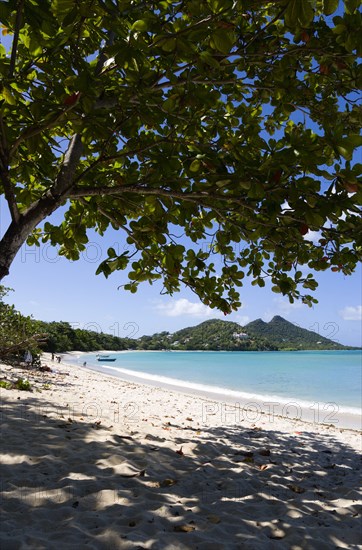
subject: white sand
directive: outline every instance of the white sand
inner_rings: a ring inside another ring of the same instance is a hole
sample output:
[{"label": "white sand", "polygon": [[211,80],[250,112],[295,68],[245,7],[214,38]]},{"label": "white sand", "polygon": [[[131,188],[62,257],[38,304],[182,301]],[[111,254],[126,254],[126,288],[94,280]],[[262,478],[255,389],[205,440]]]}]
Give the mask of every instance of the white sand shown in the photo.
[{"label": "white sand", "polygon": [[239,549],[317,550],[342,548],[361,549],[361,499],[357,488],[361,470],[360,452],[362,439],[357,431],[263,415],[253,422],[246,415],[226,414],[222,403],[172,391],[129,382],[77,367],[54,363],[48,359],[47,363],[55,372],[49,373],[2,366],[0,378],[11,380],[27,376],[32,384],[34,392],[1,389],[2,434],[2,504],[0,545],[4,549],[142,549]]}]

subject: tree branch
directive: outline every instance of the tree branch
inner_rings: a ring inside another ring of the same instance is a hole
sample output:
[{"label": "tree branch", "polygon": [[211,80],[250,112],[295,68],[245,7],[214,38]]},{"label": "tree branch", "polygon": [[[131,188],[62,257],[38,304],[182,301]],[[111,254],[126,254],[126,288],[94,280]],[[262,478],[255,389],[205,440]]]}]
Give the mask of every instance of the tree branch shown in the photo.
[{"label": "tree branch", "polygon": [[32,345],[45,342],[48,338],[48,334],[44,333],[38,333],[40,334],[35,334],[24,339],[8,347],[2,348],[0,350],[0,356],[3,357],[12,353],[20,351],[24,349],[32,346]]},{"label": "tree branch", "polygon": [[[223,195],[212,194],[209,192],[195,192],[185,193],[156,188],[150,188],[130,186],[120,186],[112,188],[111,187],[93,188],[80,188],[76,189],[67,195],[67,198],[72,199],[94,196],[100,196],[121,195],[127,193],[133,193],[135,194],[161,196],[179,199],[183,201],[195,202],[204,201],[206,206],[212,208],[212,204],[216,200],[224,202],[236,204],[245,208],[255,213],[255,206],[247,204],[242,200],[236,197]],[[211,201],[211,205],[207,203]]]},{"label": "tree branch", "polygon": [[63,115],[74,107],[74,105],[63,109],[55,114],[54,118],[47,122],[42,124],[30,126],[28,129],[24,130],[14,142],[9,152],[10,158],[14,154],[21,143],[26,140],[39,134],[45,130],[53,128],[59,121]]},{"label": "tree branch", "polygon": [[3,184],[5,197],[8,203],[9,209],[13,223],[18,223],[20,218],[20,213],[17,205],[13,186],[11,181],[9,177],[8,167],[4,166],[3,160],[0,161],[0,178]]},{"label": "tree branch", "polygon": [[71,139],[66,153],[64,159],[62,166],[54,184],[49,193],[56,199],[60,198],[64,194],[73,186],[75,172],[81,157],[83,150],[83,145],[80,134],[75,134]]},{"label": "tree branch", "polygon": [[9,174],[8,150],[4,123],[3,119],[0,115],[0,178],[3,184],[5,196],[6,200],[7,200],[11,216],[13,222],[18,223],[20,216],[16,201],[14,190]]},{"label": "tree branch", "polygon": [[225,8],[218,13],[211,15],[195,23],[176,32],[172,33],[167,33],[166,35],[162,36],[157,40],[148,47],[153,47],[158,44],[170,38],[176,37],[194,30],[203,25],[208,23],[221,16],[224,12],[228,11],[228,8]]},{"label": "tree branch", "polygon": [[[169,142],[170,137],[174,131],[172,130],[168,135],[152,144],[142,147],[136,149],[123,151],[123,150],[115,155],[104,157],[101,156],[90,164],[82,173],[78,175],[74,182],[75,185],[88,173],[96,166],[101,163],[119,159],[126,156],[130,158],[140,153],[142,153],[155,147],[156,147],[162,143]],[[71,196],[67,197],[69,198],[73,198],[73,192]]]},{"label": "tree branch", "polygon": [[14,73],[16,61],[17,50],[19,38],[20,27],[21,23],[24,0],[18,0],[16,8],[16,13],[15,28],[12,46],[11,56],[9,68],[9,78],[12,78]]}]

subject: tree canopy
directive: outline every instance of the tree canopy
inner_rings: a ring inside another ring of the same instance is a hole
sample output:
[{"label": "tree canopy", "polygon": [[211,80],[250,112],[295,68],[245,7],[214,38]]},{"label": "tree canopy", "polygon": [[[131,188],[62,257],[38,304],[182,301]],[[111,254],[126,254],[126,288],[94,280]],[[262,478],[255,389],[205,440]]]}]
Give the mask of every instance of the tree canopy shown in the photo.
[{"label": "tree canopy", "polygon": [[[356,148],[361,145],[358,94],[362,81],[358,58],[361,53],[359,0],[239,0],[166,0],[155,2],[143,0],[13,0],[0,2],[2,34],[11,36],[1,45],[0,138],[0,191],[5,196],[12,220],[0,243],[0,279],[7,275],[14,257],[24,242],[35,245],[45,241],[60,247],[59,253],[74,261],[87,244],[87,232],[91,227],[102,234],[110,227],[124,231],[128,248],[121,253],[109,248],[97,272],[107,276],[117,270],[128,270],[127,289],[134,293],[141,282],[162,279],[165,293],[177,291],[182,283],[193,290],[204,303],[227,312],[240,306],[239,289],[245,275],[251,276],[254,285],[265,286],[265,278],[271,278],[273,290],[310,304],[315,300],[309,293],[317,284],[312,273],[305,275],[306,266],[315,271],[329,269],[350,275],[361,258],[361,164],[354,162]],[[61,206],[65,219],[58,225],[46,219]],[[312,240],[310,231],[320,234]]]}]

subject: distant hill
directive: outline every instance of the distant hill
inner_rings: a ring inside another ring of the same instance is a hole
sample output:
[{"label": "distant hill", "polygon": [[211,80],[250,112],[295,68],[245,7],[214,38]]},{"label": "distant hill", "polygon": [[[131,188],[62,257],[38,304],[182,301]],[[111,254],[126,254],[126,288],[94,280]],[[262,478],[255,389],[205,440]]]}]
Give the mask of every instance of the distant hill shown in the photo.
[{"label": "distant hill", "polygon": [[198,325],[180,330],[172,334],[166,333],[161,333],[150,336],[144,336],[138,339],[138,346],[142,349],[171,349],[244,351],[285,350],[289,349],[296,350],[348,349],[347,347],[339,344],[314,332],[298,326],[276,315],[268,324],[260,319],[254,321],[242,327],[238,323],[214,319],[206,321]]},{"label": "distant hill", "polygon": [[277,348],[274,344],[268,341],[262,336],[256,336],[250,337],[244,333],[242,327],[236,323],[215,319],[206,321],[196,326],[185,328],[178,331],[172,334],[166,333],[155,334],[152,336],[144,336],[138,339],[139,345],[141,349],[162,349],[195,350],[216,350],[239,351],[246,350],[250,351],[263,350],[276,350]]},{"label": "distant hill", "polygon": [[280,349],[302,349],[306,350],[329,349],[347,349],[347,347],[339,344],[312,331],[305,329],[290,322],[279,316],[274,316],[272,320],[266,324],[261,318],[251,322],[244,327],[245,332],[254,337],[260,337],[264,338]]},{"label": "distant hill", "polygon": [[143,336],[137,339],[121,338],[107,334],[72,328],[70,324],[65,322],[56,322],[50,323],[38,322],[39,330],[48,334],[48,340],[44,351],[59,352],[75,350],[93,351],[101,349],[108,350],[175,350],[250,351],[299,350],[306,350],[353,349],[336,343],[312,331],[299,327],[277,315],[268,323],[258,319],[242,327],[238,323],[216,319],[205,321],[196,326],[188,327],[171,334],[166,331],[147,336]]}]

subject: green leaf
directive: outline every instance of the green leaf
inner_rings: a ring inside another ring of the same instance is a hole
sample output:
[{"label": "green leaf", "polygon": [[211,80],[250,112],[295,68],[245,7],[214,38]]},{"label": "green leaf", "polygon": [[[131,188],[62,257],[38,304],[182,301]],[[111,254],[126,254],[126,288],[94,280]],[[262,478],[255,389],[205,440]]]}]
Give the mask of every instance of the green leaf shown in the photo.
[{"label": "green leaf", "polygon": [[163,104],[163,109],[168,112],[172,112],[175,108],[176,104],[175,98],[173,97],[169,97]]},{"label": "green leaf", "polygon": [[216,49],[221,52],[225,54],[229,54],[235,42],[235,38],[234,33],[229,32],[225,32],[225,30],[219,29],[213,33],[212,38],[213,44]]},{"label": "green leaf", "polygon": [[176,38],[168,38],[162,42],[162,49],[167,52],[171,52],[175,50],[177,42]]},{"label": "green leaf", "polygon": [[314,11],[309,1],[307,0],[290,0],[287,9],[285,13],[285,21],[288,27],[294,28],[299,25],[307,29],[313,20],[314,15]]},{"label": "green leaf", "polygon": [[147,21],[141,19],[134,22],[131,28],[133,30],[140,32],[145,32],[148,30],[148,26]]},{"label": "green leaf", "polygon": [[51,6],[50,8],[55,17],[61,22],[62,22],[68,13],[73,10],[74,6],[74,1],[72,0],[54,0],[51,2]]},{"label": "green leaf", "polygon": [[332,30],[333,33],[339,35],[337,34],[341,34],[347,30],[347,28],[345,24],[337,24]]},{"label": "green leaf", "polygon": [[210,66],[218,69],[220,68],[220,64],[214,56],[209,53],[211,52],[204,51],[200,53],[200,59],[204,62]]},{"label": "green leaf", "polygon": [[196,160],[193,160],[190,166],[190,171],[193,172],[198,172],[200,168],[201,164],[199,160],[195,159]]},{"label": "green leaf", "polygon": [[345,8],[347,14],[353,14],[360,6],[361,5],[361,1],[359,0],[344,0]]},{"label": "green leaf", "polygon": [[324,14],[329,15],[330,15],[336,11],[338,7],[339,3],[339,0],[323,0],[323,10]]},{"label": "green leaf", "polygon": [[8,88],[4,86],[1,93],[6,102],[7,103],[11,105],[16,105],[16,100],[15,98],[9,89],[10,88]]}]

